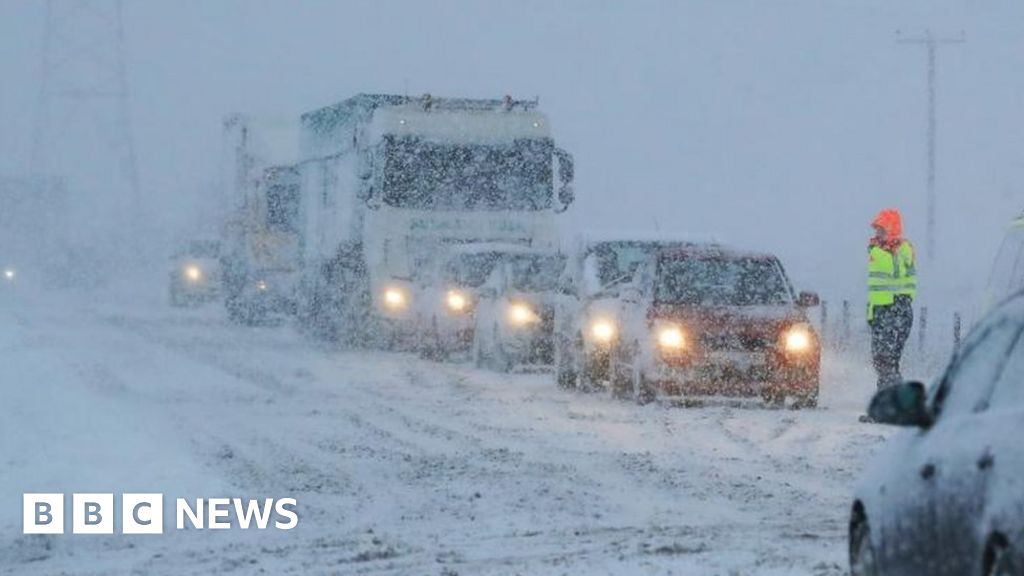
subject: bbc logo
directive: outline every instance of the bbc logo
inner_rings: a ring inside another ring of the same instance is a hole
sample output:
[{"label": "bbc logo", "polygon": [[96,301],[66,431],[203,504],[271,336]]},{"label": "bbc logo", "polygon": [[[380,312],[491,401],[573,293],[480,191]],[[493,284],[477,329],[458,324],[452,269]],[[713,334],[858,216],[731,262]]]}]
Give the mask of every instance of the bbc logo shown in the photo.
[{"label": "bbc logo", "polygon": [[[74,493],[72,497],[71,517],[72,521],[72,532],[76,534],[114,534],[114,495],[101,493]],[[163,494],[124,493],[121,499],[121,533],[126,534],[163,534]],[[64,493],[25,493],[23,497],[23,534],[63,534],[65,529],[64,514]]]}]

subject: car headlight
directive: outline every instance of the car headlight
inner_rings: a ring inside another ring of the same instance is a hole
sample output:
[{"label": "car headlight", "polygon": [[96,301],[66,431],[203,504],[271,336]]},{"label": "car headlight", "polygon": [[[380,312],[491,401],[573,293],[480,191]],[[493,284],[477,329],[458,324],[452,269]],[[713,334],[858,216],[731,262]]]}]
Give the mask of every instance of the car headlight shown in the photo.
[{"label": "car headlight", "polygon": [[666,325],[659,328],[657,332],[657,340],[659,345],[663,350],[672,352],[684,350],[687,346],[687,340],[686,335],[681,327],[673,325]]},{"label": "car headlight", "polygon": [[460,290],[451,290],[447,292],[445,303],[448,309],[453,312],[459,313],[464,312],[468,305],[468,299]]},{"label": "car headlight", "polygon": [[813,346],[813,336],[809,327],[803,324],[797,324],[787,329],[782,336],[782,344],[785,351],[791,353],[803,353],[809,351]]},{"label": "car headlight", "polygon": [[408,297],[404,290],[396,287],[389,287],[384,290],[383,295],[383,303],[386,308],[393,311],[404,309],[408,304]]},{"label": "car headlight", "polygon": [[256,282],[256,287],[258,291],[263,292],[267,291],[269,287],[268,283],[265,280],[261,279]]},{"label": "car headlight", "polygon": [[596,342],[604,344],[611,342],[615,337],[617,333],[617,329],[615,323],[608,319],[595,319],[590,326],[590,334],[592,339]]},{"label": "car headlight", "polygon": [[203,276],[203,273],[200,267],[196,265],[187,265],[184,270],[184,275],[187,280],[194,283],[201,281]]},{"label": "car headlight", "polygon": [[509,322],[516,326],[522,326],[539,321],[539,317],[529,305],[521,302],[509,304],[508,315]]}]

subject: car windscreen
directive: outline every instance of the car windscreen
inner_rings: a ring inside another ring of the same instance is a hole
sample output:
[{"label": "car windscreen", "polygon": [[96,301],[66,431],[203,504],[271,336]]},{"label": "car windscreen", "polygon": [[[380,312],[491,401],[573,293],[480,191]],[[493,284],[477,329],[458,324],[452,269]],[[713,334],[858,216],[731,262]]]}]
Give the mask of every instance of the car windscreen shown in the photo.
[{"label": "car windscreen", "polygon": [[517,290],[542,292],[555,290],[565,266],[565,257],[561,255],[519,255],[510,257],[510,286]]},{"label": "car windscreen", "polygon": [[457,285],[470,288],[476,288],[483,284],[501,257],[501,252],[480,252],[482,253],[464,254],[456,256],[445,265],[444,275],[446,280]]},{"label": "car windscreen", "polygon": [[777,263],[773,259],[761,257],[738,257],[712,256],[708,257],[690,257],[664,258],[660,262],[656,281],[654,299],[659,303],[705,306],[755,306],[788,304],[792,302],[792,294],[788,283]]},{"label": "car windscreen", "polygon": [[658,244],[654,242],[636,242],[624,241],[622,242],[603,242],[593,247],[592,252],[596,256],[597,274],[600,285],[604,287],[627,280],[631,277],[639,265],[658,248]]}]

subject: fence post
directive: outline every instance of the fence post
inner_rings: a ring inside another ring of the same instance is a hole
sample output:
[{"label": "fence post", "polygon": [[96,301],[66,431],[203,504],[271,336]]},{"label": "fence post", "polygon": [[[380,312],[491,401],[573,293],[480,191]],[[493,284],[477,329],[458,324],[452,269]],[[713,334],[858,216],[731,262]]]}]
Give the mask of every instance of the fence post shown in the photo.
[{"label": "fence post", "polygon": [[826,300],[822,300],[820,304],[820,339],[823,346],[827,338],[827,332],[828,310],[828,303]]},{"label": "fence post", "polygon": [[961,342],[961,317],[959,311],[954,313],[953,321],[954,353],[958,352],[960,348]]},{"label": "fence post", "polygon": [[850,334],[850,304],[848,300],[844,299],[842,303],[841,336],[840,337],[841,342],[844,346],[849,342]]},{"label": "fence post", "polygon": [[923,352],[925,348],[928,319],[928,310],[927,306],[921,306],[919,312],[920,317],[919,328],[919,332],[918,351]]}]

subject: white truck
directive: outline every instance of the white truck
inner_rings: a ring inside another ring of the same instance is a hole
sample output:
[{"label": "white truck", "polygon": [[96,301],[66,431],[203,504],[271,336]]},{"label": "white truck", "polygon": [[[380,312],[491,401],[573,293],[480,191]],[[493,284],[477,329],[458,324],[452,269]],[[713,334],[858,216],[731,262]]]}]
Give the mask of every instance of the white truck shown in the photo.
[{"label": "white truck", "polygon": [[298,153],[298,130],[294,121],[286,119],[255,118],[242,115],[231,115],[224,122],[225,153],[228,160],[223,178],[226,183],[227,218],[224,224],[221,258],[221,271],[225,306],[231,320],[247,324],[261,323],[276,316],[285,316],[295,311],[295,292],[299,276],[299,173],[294,163]]},{"label": "white truck", "polygon": [[416,276],[451,247],[486,242],[556,250],[558,245],[556,217],[572,203],[572,156],[554,145],[547,117],[538,110],[536,101],[455,99],[362,94],[301,116],[299,171],[301,193],[299,223],[301,280],[298,292],[299,321],[323,337],[389,346],[406,347],[416,331],[413,301]]}]

